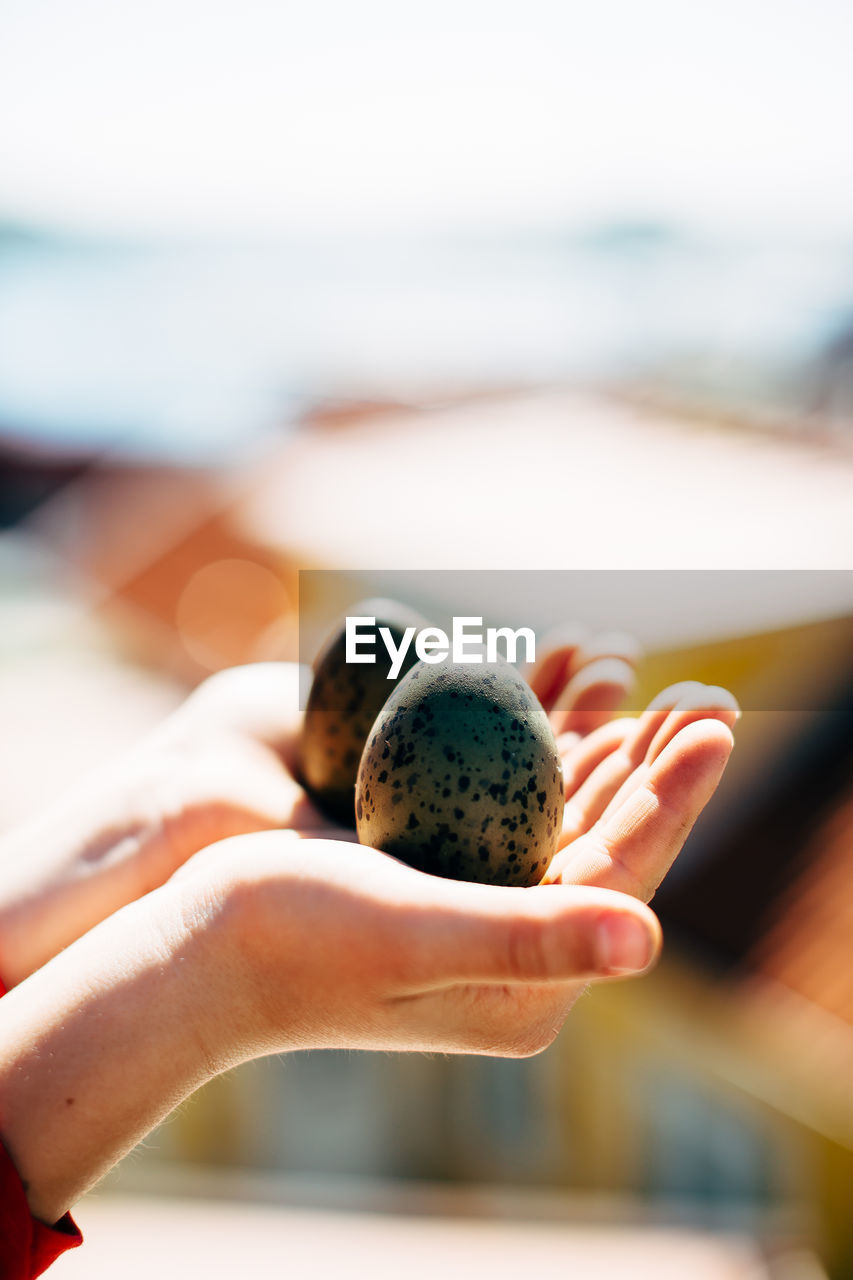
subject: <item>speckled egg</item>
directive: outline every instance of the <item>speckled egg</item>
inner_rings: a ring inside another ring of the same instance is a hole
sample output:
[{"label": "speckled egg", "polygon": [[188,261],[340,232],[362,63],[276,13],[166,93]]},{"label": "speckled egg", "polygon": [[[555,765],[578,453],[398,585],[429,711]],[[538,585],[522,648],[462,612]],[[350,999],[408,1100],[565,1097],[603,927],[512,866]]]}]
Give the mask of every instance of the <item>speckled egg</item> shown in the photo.
[{"label": "speckled egg", "polygon": [[302,779],[317,806],[335,822],[355,826],[355,785],[360,758],[369,733],[384,703],[417,660],[413,638],[396,680],[387,679],[391,664],[388,652],[377,630],[387,626],[398,646],[408,626],[419,630],[428,625],[423,617],[403,605],[389,599],[373,599],[356,603],[347,609],[347,616],[375,617],[375,628],[360,627],[360,635],[374,637],[375,664],[347,664],[346,655],[345,617],[332,629],[313,664],[314,675],[304,715],[300,744],[300,768]]},{"label": "speckled egg", "polygon": [[430,666],[420,661],[399,684],[383,708],[365,745],[356,784],[356,820],[360,842],[383,850],[422,871],[450,878],[524,887],[540,882],[555,852],[563,816],[564,794],[561,760],[547,716],[526,682],[510,663],[457,664],[447,661]]}]

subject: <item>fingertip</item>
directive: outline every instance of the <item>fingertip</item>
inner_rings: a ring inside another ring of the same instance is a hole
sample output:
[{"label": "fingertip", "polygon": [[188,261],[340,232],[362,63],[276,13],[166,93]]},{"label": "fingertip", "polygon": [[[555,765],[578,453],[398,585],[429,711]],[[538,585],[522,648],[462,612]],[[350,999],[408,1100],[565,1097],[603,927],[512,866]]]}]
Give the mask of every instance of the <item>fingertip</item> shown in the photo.
[{"label": "fingertip", "polygon": [[642,647],[634,637],[627,632],[611,631],[597,634],[578,647],[574,660],[573,671],[578,671],[587,665],[603,658],[613,658],[624,662],[633,668],[639,665],[643,656]]},{"label": "fingertip", "polygon": [[709,710],[713,710],[716,717],[732,725],[741,718],[742,712],[738,701],[731,691],[721,686],[706,686],[706,701]]},{"label": "fingertip", "polygon": [[552,715],[563,732],[572,731],[585,735],[606,723],[623,702],[637,682],[633,666],[622,658],[602,657],[581,668],[567,683],[556,701]]},{"label": "fingertip", "polygon": [[696,691],[704,687],[699,682],[691,681],[681,681],[668,686],[659,692],[649,703],[647,710],[651,712],[664,710],[673,708]]},{"label": "fingertip", "polygon": [[695,750],[715,744],[729,753],[735,744],[732,730],[728,723],[716,716],[706,716],[688,723],[680,730],[673,741],[682,740],[682,745],[688,745]]},{"label": "fingertip", "polygon": [[541,650],[543,657],[547,657],[553,652],[560,650],[566,651],[567,654],[572,654],[586,642],[588,634],[587,628],[578,623],[569,622],[556,625],[543,636],[541,643]]},{"label": "fingertip", "polygon": [[602,976],[626,976],[646,972],[655,964],[660,954],[662,943],[662,933],[659,922],[651,910],[637,902],[638,910],[613,912],[602,915],[596,927],[596,945],[595,950],[598,973]]},{"label": "fingertip", "polygon": [[612,700],[611,691],[615,689],[627,692],[636,684],[636,673],[632,664],[623,658],[614,656],[602,656],[586,664],[578,670],[567,685],[557,706],[574,703],[584,697],[594,707],[594,699],[596,691],[602,691],[609,707]]},{"label": "fingertip", "polygon": [[662,749],[655,762],[654,771],[656,775],[675,773],[679,778],[685,775],[706,777],[713,780],[715,786],[725,768],[734,746],[734,737],[730,726],[715,717],[707,717],[686,723]]},{"label": "fingertip", "polygon": [[[740,712],[737,701],[729,691],[721,687],[693,683],[681,687],[681,693],[676,703],[664,714],[662,709],[656,713],[657,728],[648,746],[648,761],[655,761],[671,742],[675,740],[690,724],[713,720],[732,730],[737,722]],[[645,717],[646,735],[656,721]]]},{"label": "fingertip", "polygon": [[573,649],[564,647],[546,650],[535,663],[527,665],[523,670],[522,674],[545,709],[549,713],[568,678],[568,667]]}]

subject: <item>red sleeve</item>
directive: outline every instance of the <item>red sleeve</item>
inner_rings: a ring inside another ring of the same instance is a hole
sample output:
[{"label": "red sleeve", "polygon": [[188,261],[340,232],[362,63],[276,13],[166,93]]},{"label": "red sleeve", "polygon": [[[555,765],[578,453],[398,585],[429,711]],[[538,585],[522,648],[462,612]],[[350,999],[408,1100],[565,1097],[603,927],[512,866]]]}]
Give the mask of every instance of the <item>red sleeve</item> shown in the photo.
[{"label": "red sleeve", "polygon": [[[31,1215],[22,1182],[12,1161],[0,1142],[0,1280],[31,1280],[40,1275],[63,1252],[82,1243],[82,1234],[68,1213],[51,1228],[40,1222]],[[0,978],[0,996],[6,993]]]}]

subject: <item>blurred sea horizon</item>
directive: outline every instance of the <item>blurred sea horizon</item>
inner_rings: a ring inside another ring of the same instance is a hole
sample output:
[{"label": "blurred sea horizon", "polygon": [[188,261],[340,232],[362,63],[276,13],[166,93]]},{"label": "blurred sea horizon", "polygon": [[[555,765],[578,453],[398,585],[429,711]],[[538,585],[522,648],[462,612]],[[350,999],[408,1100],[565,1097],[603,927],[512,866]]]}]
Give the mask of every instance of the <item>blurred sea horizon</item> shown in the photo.
[{"label": "blurred sea horizon", "polygon": [[807,411],[820,386],[826,356],[853,326],[853,237],[686,228],[674,222],[627,218],[573,226],[549,224],[483,232],[296,234],[248,238],[97,235],[0,218],[0,433],[58,449],[86,449],[189,462],[228,455],[286,425],[317,400],[375,397],[428,399],[464,391],[560,383],[645,386],[726,412],[786,417]]}]

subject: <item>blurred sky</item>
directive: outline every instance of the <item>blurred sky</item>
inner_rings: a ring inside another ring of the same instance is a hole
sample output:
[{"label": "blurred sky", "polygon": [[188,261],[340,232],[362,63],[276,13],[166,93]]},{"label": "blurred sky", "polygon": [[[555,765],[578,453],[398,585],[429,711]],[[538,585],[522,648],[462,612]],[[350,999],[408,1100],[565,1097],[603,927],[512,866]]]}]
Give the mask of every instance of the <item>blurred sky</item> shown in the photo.
[{"label": "blurred sky", "polygon": [[718,0],[708,6],[670,0],[597,0],[595,4],[547,0],[438,0],[401,4],[392,0],[275,0],[154,0],[128,5],[109,0],[6,0],[0,11],[0,213],[57,223],[126,230],[251,231],[347,226],[490,225],[600,219],[616,212],[702,224],[767,225],[812,232],[847,230],[853,217],[853,193],[846,135],[853,112],[853,7],[845,0]]},{"label": "blurred sky", "polygon": [[795,386],[853,315],[853,164],[845,135],[853,113],[853,6],[841,0],[721,0],[705,7],[668,0],[390,2],[386,0],[147,0],[6,0],[0,7],[0,431],[193,456],[219,442],[226,451],[331,395],[415,395],[524,382],[650,379],[719,406],[786,414]]}]

